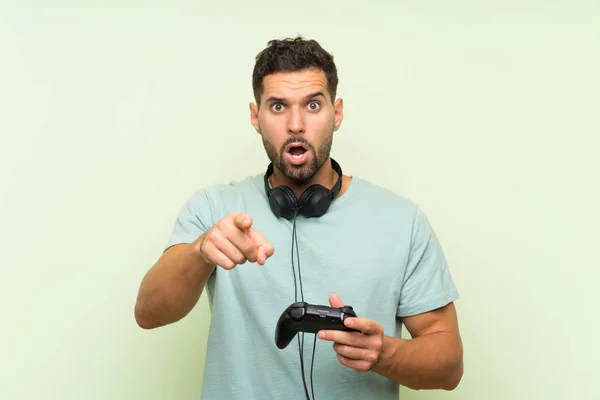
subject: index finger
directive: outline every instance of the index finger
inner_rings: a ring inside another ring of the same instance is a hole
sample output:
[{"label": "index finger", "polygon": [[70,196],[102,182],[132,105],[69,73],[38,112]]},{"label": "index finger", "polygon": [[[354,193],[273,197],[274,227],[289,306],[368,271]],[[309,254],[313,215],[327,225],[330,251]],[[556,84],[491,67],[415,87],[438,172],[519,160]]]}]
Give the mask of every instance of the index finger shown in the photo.
[{"label": "index finger", "polygon": [[265,238],[263,234],[253,228],[248,231],[248,235],[250,238],[256,245],[259,251],[258,260],[259,264],[263,265],[266,261],[267,258],[271,257],[274,253],[274,249],[270,242]]},{"label": "index finger", "polygon": [[257,246],[257,247],[264,246],[272,248],[272,247],[271,243],[267,240],[263,234],[255,229],[250,229],[248,232],[248,236],[252,239]]},{"label": "index finger", "polygon": [[351,317],[344,320],[344,325],[347,327],[359,330],[363,333],[368,335],[380,333],[382,329],[380,325],[374,321],[366,318]]},{"label": "index finger", "polygon": [[319,339],[335,343],[339,345],[344,345],[356,348],[369,348],[369,344],[368,335],[363,334],[360,332],[351,332],[339,330],[333,329],[335,330],[322,330],[318,331],[317,336]]}]

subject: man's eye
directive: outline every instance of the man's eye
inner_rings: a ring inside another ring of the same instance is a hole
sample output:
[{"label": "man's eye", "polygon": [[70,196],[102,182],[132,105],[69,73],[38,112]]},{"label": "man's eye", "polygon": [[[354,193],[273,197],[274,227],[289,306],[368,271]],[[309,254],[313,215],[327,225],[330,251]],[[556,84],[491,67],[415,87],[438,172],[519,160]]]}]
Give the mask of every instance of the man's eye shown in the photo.
[{"label": "man's eye", "polygon": [[275,104],[272,106],[272,110],[278,112],[283,110],[283,105],[279,104]]},{"label": "man's eye", "polygon": [[309,105],[309,109],[315,111],[313,110],[318,110],[320,106],[321,105],[317,102],[310,102]]}]

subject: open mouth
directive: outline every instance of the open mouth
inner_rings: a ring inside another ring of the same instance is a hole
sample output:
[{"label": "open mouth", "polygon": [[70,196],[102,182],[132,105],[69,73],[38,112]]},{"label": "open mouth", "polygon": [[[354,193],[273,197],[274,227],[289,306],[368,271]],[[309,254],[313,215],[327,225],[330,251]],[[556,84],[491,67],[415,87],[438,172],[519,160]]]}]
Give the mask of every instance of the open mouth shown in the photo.
[{"label": "open mouth", "polygon": [[300,143],[293,143],[286,147],[286,155],[289,161],[296,165],[305,162],[307,158],[309,153],[308,148],[304,144]]}]

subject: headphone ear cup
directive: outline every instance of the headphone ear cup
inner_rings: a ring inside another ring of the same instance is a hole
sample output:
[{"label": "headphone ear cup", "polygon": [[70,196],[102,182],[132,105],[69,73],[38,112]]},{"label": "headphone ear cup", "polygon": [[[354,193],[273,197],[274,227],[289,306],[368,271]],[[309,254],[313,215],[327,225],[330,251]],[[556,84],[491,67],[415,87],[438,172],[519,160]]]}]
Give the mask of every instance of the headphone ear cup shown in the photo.
[{"label": "headphone ear cup", "polygon": [[302,214],[306,217],[320,217],[326,213],[330,205],[331,201],[328,195],[329,190],[323,186],[315,183],[305,190],[299,201],[299,206]]},{"label": "headphone ear cup", "polygon": [[269,199],[270,207],[275,216],[290,219],[294,216],[294,212],[298,206],[298,202],[295,193],[287,186],[279,186],[272,189]]}]

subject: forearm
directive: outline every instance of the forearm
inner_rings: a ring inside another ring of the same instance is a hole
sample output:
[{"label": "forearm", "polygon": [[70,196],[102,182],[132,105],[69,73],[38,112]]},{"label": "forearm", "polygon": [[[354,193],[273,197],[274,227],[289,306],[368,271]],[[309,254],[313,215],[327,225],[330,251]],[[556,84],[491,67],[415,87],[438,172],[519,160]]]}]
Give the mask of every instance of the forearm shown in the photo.
[{"label": "forearm", "polygon": [[402,385],[416,390],[421,389],[438,389],[453,390],[459,383],[463,373],[462,350],[461,340],[458,336],[443,332],[437,332],[408,340],[384,336],[381,358],[372,370]]},{"label": "forearm", "polygon": [[202,293],[204,287],[215,267],[207,264],[193,247],[196,243],[192,245],[178,245],[166,252],[148,272],[141,283],[135,307],[135,315],[137,323],[143,328],[148,329],[159,327],[178,321],[187,315],[197,303]]}]

